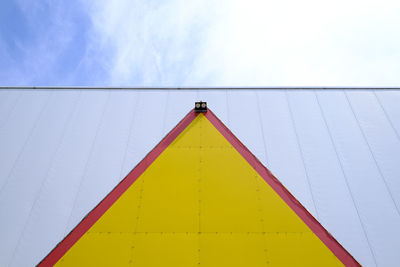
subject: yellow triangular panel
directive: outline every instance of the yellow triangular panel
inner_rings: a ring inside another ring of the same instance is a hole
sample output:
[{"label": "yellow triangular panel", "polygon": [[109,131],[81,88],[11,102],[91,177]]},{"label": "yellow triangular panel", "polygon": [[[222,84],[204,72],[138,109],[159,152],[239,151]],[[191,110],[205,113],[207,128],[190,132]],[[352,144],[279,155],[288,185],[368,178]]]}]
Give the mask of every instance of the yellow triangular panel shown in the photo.
[{"label": "yellow triangular panel", "polygon": [[336,257],[250,165],[211,123],[206,117],[200,114],[192,122],[165,150],[138,179],[66,253],[57,264],[63,266],[171,266],[175,267],[204,266],[337,266],[342,264]]}]

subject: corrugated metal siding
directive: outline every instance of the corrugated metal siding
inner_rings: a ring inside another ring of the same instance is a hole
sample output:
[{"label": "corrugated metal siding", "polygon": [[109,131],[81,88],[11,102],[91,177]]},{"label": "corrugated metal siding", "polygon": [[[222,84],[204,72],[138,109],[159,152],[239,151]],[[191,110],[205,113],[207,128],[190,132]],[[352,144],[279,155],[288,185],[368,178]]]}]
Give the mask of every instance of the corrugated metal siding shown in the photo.
[{"label": "corrugated metal siding", "polygon": [[400,260],[400,135],[400,90],[187,90],[78,90],[0,90],[0,266],[30,266],[39,262],[186,114],[193,106],[195,100],[207,101],[209,106],[245,145],[255,154],[360,263],[366,266],[396,266]]}]

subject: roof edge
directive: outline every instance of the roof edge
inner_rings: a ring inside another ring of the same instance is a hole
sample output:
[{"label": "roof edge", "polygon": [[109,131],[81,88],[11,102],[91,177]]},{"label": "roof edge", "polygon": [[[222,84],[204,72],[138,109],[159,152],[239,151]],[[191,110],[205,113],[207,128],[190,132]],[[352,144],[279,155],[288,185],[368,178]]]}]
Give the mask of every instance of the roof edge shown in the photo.
[{"label": "roof edge", "polygon": [[89,86],[0,86],[0,90],[245,90],[249,89],[254,90],[284,90],[288,89],[303,90],[400,90],[400,87],[351,87],[343,86],[345,87],[325,86],[314,86],[316,87],[310,86],[268,86],[264,87],[240,86],[227,87],[223,86],[219,87],[200,87],[164,87],[160,86],[148,87],[136,87],[112,86],[108,87],[102,86],[97,87]]}]

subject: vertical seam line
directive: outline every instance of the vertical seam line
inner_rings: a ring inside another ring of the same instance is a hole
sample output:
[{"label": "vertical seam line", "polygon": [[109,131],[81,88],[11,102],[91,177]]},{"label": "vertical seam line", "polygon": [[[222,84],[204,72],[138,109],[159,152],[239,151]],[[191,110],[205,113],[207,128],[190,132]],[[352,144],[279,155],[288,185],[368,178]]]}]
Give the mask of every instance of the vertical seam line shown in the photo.
[{"label": "vertical seam line", "polygon": [[327,130],[330,138],[331,143],[335,152],[336,157],[340,167],[346,185],[354,206],[360,223],[364,234],[373,259],[376,266],[377,266],[377,262],[369,239],[366,231],[365,226],[361,218],[359,210],[355,200],[355,198],[352,191],[348,181],[348,178],[344,170],[344,168],[341,159],[340,159],[338,151],[331,132],[327,122],[325,114],[320,103],[320,101],[318,95],[314,89],[314,94],[315,94],[318,105]]},{"label": "vertical seam line", "polygon": [[361,126],[358,118],[348,97],[347,93],[343,90],[344,93],[347,101],[355,119],[357,123],[359,129],[367,146],[372,157],[379,173],[389,194],[393,202],[395,207],[398,214],[399,216],[400,214],[399,209],[391,191],[384,176],[380,167],[377,161],[370,145],[363,130]]},{"label": "vertical seam line", "polygon": [[[137,237],[138,232],[140,212],[142,208],[142,203],[144,187],[145,180],[145,176],[144,174],[143,176],[144,172],[141,176],[142,181],[139,182],[141,183],[137,186],[140,186],[139,197],[139,202],[137,208],[137,214],[135,222],[135,224],[133,227],[133,234],[131,252],[131,263],[133,264],[135,252],[135,241],[134,237]],[[146,232],[145,232],[146,234],[148,233]],[[135,181],[138,182],[140,181]]]},{"label": "vertical seam line", "polygon": [[268,249],[268,242],[265,230],[266,227],[264,218],[263,213],[264,210],[261,201],[261,192],[259,176],[255,173],[253,176],[255,184],[257,200],[257,208],[260,222],[262,239],[263,239],[264,249],[263,249],[265,260],[266,265],[269,266]]},{"label": "vertical seam line", "polygon": [[203,156],[203,129],[202,124],[205,118],[202,118],[199,122],[200,132],[199,136],[200,146],[199,151],[200,159],[199,163],[198,184],[199,188],[198,191],[199,203],[198,201],[199,206],[198,219],[199,227],[198,234],[198,266],[200,266],[201,262],[201,239],[202,233],[201,220],[202,202],[201,198],[202,194],[201,180],[202,176]]},{"label": "vertical seam line", "polygon": [[291,120],[296,138],[301,159],[302,159],[304,171],[305,171],[306,178],[309,188],[311,196],[312,201],[315,209],[317,219],[318,218],[319,220],[319,215],[315,201],[313,192],[307,169],[306,164],[304,160],[304,157],[301,145],[299,139],[296,127],[294,122],[293,113],[291,109],[290,102],[289,102],[287,90],[285,90],[285,95],[288,108],[290,115]]},{"label": "vertical seam line", "polygon": [[230,128],[231,127],[230,122],[229,107],[229,93],[227,89],[225,92],[226,99],[227,115],[227,126]]},{"label": "vertical seam line", "polygon": [[376,98],[376,99],[384,113],[389,123],[396,135],[398,139],[399,141],[400,139],[400,135],[394,126],[393,123],[387,113],[387,112],[378,96],[377,95],[375,91],[376,90],[372,90],[373,93]]},{"label": "vertical seam line", "polygon": [[256,97],[257,106],[259,117],[259,121],[261,129],[263,143],[265,155],[266,163],[266,164],[269,168],[269,156],[267,150],[266,142],[265,137],[264,125],[262,121],[262,116],[260,104],[259,95],[257,91],[255,91]]},{"label": "vertical seam line", "polygon": [[169,104],[170,92],[168,89],[166,97],[166,102],[164,111],[163,122],[162,135],[160,136],[164,136],[166,135],[165,130],[166,132],[166,124],[168,108]]},{"label": "vertical seam line", "polygon": [[137,208],[137,214],[133,231],[134,231],[135,234],[139,233],[138,231],[139,225],[139,221],[140,213],[142,209],[142,202],[143,198],[145,181],[146,176],[145,173],[142,173],[141,177],[142,181],[140,181],[139,202]]},{"label": "vertical seam line", "polygon": [[8,112],[5,119],[1,122],[0,129],[1,130],[10,118],[12,113],[13,113],[17,106],[20,101],[20,100],[22,97],[22,93],[19,92],[19,94],[16,100],[15,100],[13,105]]},{"label": "vertical seam line", "polygon": [[51,169],[54,164],[55,157],[59,151],[61,145],[64,140],[65,139],[67,126],[71,123],[72,116],[76,110],[77,104],[80,98],[81,94],[81,90],[79,90],[79,94],[76,97],[75,101],[66,121],[63,127],[61,137],[55,151],[54,152],[51,158],[51,162],[48,167],[44,176],[44,178],[41,183],[40,186],[39,190],[37,191],[35,199],[29,211],[29,213],[24,225],[23,229],[20,234],[18,240],[18,242],[15,248],[10,261],[9,264],[14,260],[17,250],[20,245],[23,235],[24,231],[25,232],[29,222],[32,215],[33,210],[37,203],[42,191],[43,191],[43,187],[46,182],[49,178],[50,169]]},{"label": "vertical seam line", "polygon": [[45,102],[38,115],[24,142],[24,143],[17,156],[13,163],[12,167],[7,176],[7,179],[1,187],[0,191],[0,195],[6,187],[9,182],[10,178],[16,167],[16,166],[22,155],[25,150],[26,146],[29,142],[32,137],[33,132],[34,132],[37,127],[39,122],[43,115],[44,111],[49,104],[50,103],[50,99],[53,94],[53,92],[52,92],[48,94],[46,99]]},{"label": "vertical seam line", "polygon": [[134,108],[132,117],[131,122],[129,127],[127,141],[123,158],[121,166],[120,173],[118,180],[119,181],[123,179],[122,174],[125,164],[127,153],[130,142],[130,140],[134,123],[135,123],[135,119],[137,114],[138,105],[140,98],[140,94],[136,92],[137,96],[135,98],[134,104]]},{"label": "vertical seam line", "polygon": [[95,135],[92,142],[88,158],[87,159],[85,165],[84,170],[79,183],[77,192],[75,195],[72,207],[68,221],[64,231],[64,236],[68,232],[68,228],[71,221],[73,212],[75,209],[76,204],[79,193],[80,195],[82,185],[85,178],[87,174],[87,171],[88,165],[93,155],[93,151],[96,143],[97,142],[98,134],[100,130],[101,125],[103,124],[105,111],[106,111],[109,104],[109,101],[111,93],[109,90],[103,109],[101,116],[98,123]]}]

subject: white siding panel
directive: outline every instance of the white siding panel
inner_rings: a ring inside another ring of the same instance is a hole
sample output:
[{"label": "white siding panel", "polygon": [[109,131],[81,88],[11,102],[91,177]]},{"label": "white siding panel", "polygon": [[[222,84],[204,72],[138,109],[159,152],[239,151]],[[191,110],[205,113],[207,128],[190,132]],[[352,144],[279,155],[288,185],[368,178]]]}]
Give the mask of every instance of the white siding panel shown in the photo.
[{"label": "white siding panel", "polygon": [[262,132],[262,128],[259,117],[260,113],[257,104],[257,96],[254,91],[248,90],[236,90],[228,93],[228,103],[229,117],[230,129],[242,142],[261,162],[266,163],[266,158],[265,149]]},{"label": "white siding panel", "polygon": [[400,90],[377,90],[374,92],[376,96],[378,101],[381,106],[387,117],[389,122],[393,128],[396,133],[399,139],[400,137]]},{"label": "white siding panel", "polygon": [[8,264],[12,256],[33,206],[37,198],[46,175],[62,138],[77,98],[77,92],[66,92],[58,92],[57,95],[52,94],[42,113],[28,139],[16,162],[8,180],[3,186],[0,197],[0,235],[2,238],[0,245],[1,260],[0,265],[4,266]]},{"label": "white siding panel", "polygon": [[348,187],[336,153],[331,140],[329,132],[325,123],[325,118],[322,116],[320,107],[314,91],[309,90],[307,91],[296,91],[289,94],[290,103],[297,133],[299,144],[301,148],[304,161],[310,186],[312,190],[313,198],[316,205],[319,222],[330,232],[335,234],[335,238],[355,257],[359,259],[361,264],[365,266],[374,266],[375,264],[372,252],[365,232],[350,191]]},{"label": "white siding panel", "polygon": [[393,201],[384,183],[361,131],[347,100],[345,93],[340,91],[326,91],[319,94],[320,102],[324,113],[326,117],[328,126],[333,138],[337,151],[351,190],[363,224],[374,254],[376,261],[379,266],[395,266],[400,260],[400,254],[398,253],[400,246],[400,218]]},{"label": "white siding panel", "polygon": [[[84,216],[91,210],[117,185],[121,178],[121,169],[125,155],[127,142],[128,142],[130,126],[134,110],[134,92],[130,91],[116,91],[110,93],[106,107],[102,116],[90,156],[87,162],[78,193],[75,198],[74,204],[69,222],[67,233],[79,223]],[[96,94],[96,92],[91,93]]]},{"label": "white siding panel", "polygon": [[15,163],[21,151],[30,137],[30,135],[34,128],[47,102],[51,92],[47,91],[26,91],[8,118],[4,123],[2,128],[0,128],[0,146],[1,150],[0,157],[0,194],[3,187],[9,177]]},{"label": "white siding panel", "polygon": [[271,171],[282,183],[306,208],[310,213],[316,216],[316,212],[311,193],[307,180],[305,169],[300,150],[297,141],[292,118],[288,107],[288,103],[285,91],[281,90],[261,91],[257,93],[259,97],[261,114],[261,118],[268,159],[267,166]]},{"label": "white siding panel", "polygon": [[400,90],[365,91],[317,90],[220,90],[42,90],[0,91],[0,238],[0,266],[31,266],[37,264],[131,169],[135,167],[188,112],[197,100],[207,101],[210,108],[255,155],[260,159],[285,186],[333,235],[359,262],[366,266],[397,266],[400,261],[400,215],[397,207],[400,203]]},{"label": "white siding panel", "polygon": [[197,95],[196,91],[190,90],[192,91],[185,91],[169,91],[168,96],[167,104],[164,116],[163,132],[164,136],[168,134],[179,122],[183,118],[187,115],[187,114],[194,106],[194,102],[196,101]]},{"label": "white siding panel", "polygon": [[7,120],[12,112],[21,96],[22,92],[13,90],[1,90],[0,93],[0,129],[1,129],[6,120]]},{"label": "white siding panel", "polygon": [[163,133],[164,129],[165,113],[167,103],[168,91],[161,91],[143,90],[139,92],[137,106],[135,112],[135,117],[127,148],[126,155],[123,165],[123,170],[124,176],[138,164],[161,140],[164,136]]},{"label": "white siding panel", "polygon": [[206,101],[207,102],[207,106],[212,110],[225,125],[228,125],[228,114],[227,95],[227,91],[223,90],[200,90],[198,93],[198,100]]},{"label": "white siding panel", "polygon": [[67,224],[70,218],[76,194],[77,194],[96,133],[107,98],[108,92],[105,91],[96,93],[84,91],[77,104],[77,108],[72,116],[71,123],[66,130],[65,135],[56,154],[48,172],[45,176],[43,185],[31,213],[12,261],[12,266],[31,266],[36,264],[55,247],[56,244],[62,240],[67,230]]},{"label": "white siding panel", "polygon": [[400,157],[400,140],[391,126],[389,121],[379,104],[374,94],[371,92],[352,91],[354,92],[347,92],[348,98],[371,152],[383,180],[396,206],[397,211],[399,211],[400,205]]}]

